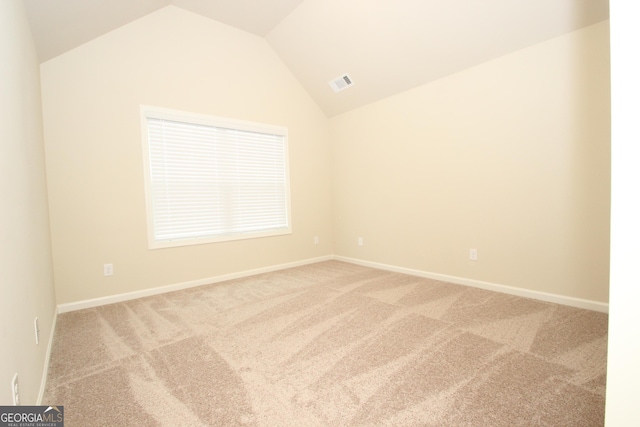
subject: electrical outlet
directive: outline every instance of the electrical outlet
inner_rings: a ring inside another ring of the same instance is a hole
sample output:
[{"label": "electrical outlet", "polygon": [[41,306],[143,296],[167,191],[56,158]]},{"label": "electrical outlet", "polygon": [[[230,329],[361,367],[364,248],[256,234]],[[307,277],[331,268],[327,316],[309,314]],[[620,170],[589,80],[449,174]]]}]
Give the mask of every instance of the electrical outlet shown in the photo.
[{"label": "electrical outlet", "polygon": [[319,243],[319,236],[315,236],[313,241],[314,243],[314,245],[318,245]]},{"label": "electrical outlet", "polygon": [[39,343],[39,332],[40,332],[39,328],[39,324],[38,317],[36,317],[34,321],[35,335],[35,341],[38,346]]},{"label": "electrical outlet", "polygon": [[111,276],[114,274],[113,271],[113,264],[104,264],[104,276]]},{"label": "electrical outlet", "polygon": [[362,237],[358,237],[358,246],[363,246],[363,239]]},{"label": "electrical outlet", "polygon": [[473,249],[473,248],[469,250],[469,259],[473,261],[477,261],[478,260],[478,256],[477,249]]},{"label": "electrical outlet", "polygon": [[18,379],[18,375],[16,372],[13,377],[11,386],[12,386],[13,405],[15,406],[19,406],[20,404],[19,391]]}]

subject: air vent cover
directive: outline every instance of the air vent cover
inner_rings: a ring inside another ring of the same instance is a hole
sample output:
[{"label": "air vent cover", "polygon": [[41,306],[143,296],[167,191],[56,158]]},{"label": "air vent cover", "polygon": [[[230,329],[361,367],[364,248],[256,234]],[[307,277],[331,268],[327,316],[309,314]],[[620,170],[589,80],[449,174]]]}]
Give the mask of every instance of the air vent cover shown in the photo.
[{"label": "air vent cover", "polygon": [[353,85],[353,81],[349,75],[345,73],[339,77],[329,82],[329,84],[334,91],[336,93],[341,91]]}]

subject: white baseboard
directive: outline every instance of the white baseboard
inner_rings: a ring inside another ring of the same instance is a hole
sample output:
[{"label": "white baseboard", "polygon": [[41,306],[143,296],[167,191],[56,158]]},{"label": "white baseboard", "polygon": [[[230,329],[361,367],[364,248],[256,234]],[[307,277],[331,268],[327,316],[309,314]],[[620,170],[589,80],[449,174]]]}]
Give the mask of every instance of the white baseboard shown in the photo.
[{"label": "white baseboard", "polygon": [[524,297],[580,308],[606,313],[609,311],[609,305],[606,303],[572,297],[549,293],[497,284],[459,277],[440,274],[383,264],[340,256],[334,256],[333,259],[359,265],[390,271],[401,273],[468,286]]},{"label": "white baseboard", "polygon": [[270,272],[306,265],[329,260],[337,260],[374,268],[422,277],[468,286],[514,295],[596,311],[607,313],[610,306],[606,303],[520,288],[470,279],[395,266],[335,255],[326,256],[239,272],[186,282],[137,291],[58,305],[57,313],[62,313],[100,306],[200,286]]},{"label": "white baseboard", "polygon": [[329,255],[320,257],[260,268],[202,279],[186,282],[114,295],[68,303],[58,304],[58,313],[64,313],[89,308],[156,295],[181,290],[214,283],[270,272],[301,266],[334,259],[333,255]]},{"label": "white baseboard", "polygon": [[48,343],[45,356],[43,371],[42,375],[40,388],[36,404],[38,406],[42,405],[42,401],[46,387],[50,358],[53,342],[56,326],[57,321],[58,309],[54,309],[54,313],[50,331]]}]

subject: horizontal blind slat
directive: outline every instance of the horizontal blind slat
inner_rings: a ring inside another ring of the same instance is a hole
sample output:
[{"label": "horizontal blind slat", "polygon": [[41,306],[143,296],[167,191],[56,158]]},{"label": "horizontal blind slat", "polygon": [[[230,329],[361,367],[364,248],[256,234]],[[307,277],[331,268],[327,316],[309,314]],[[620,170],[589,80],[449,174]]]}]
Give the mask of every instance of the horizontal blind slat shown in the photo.
[{"label": "horizontal blind slat", "polygon": [[289,229],[289,221],[286,158],[286,135],[216,127],[209,125],[171,120],[147,116],[148,142],[153,223],[153,230],[156,240],[190,239],[199,237],[226,236],[251,232],[279,231]]}]

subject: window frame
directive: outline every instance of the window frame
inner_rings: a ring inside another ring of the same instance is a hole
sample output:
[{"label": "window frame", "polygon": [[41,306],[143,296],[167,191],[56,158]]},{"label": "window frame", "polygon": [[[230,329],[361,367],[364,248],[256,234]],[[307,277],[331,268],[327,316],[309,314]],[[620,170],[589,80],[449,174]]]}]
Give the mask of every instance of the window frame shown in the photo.
[{"label": "window frame", "polygon": [[[190,112],[169,109],[145,105],[140,105],[140,112],[144,174],[144,183],[148,246],[149,249],[154,249],[205,244],[286,235],[292,234],[291,203],[288,131],[286,127],[271,125]],[[284,185],[286,218],[287,226],[281,229],[230,234],[222,234],[188,238],[181,238],[166,240],[157,240],[155,236],[154,201],[153,202],[148,118],[161,119],[185,123],[276,135],[283,136],[284,171],[285,175]]]}]

